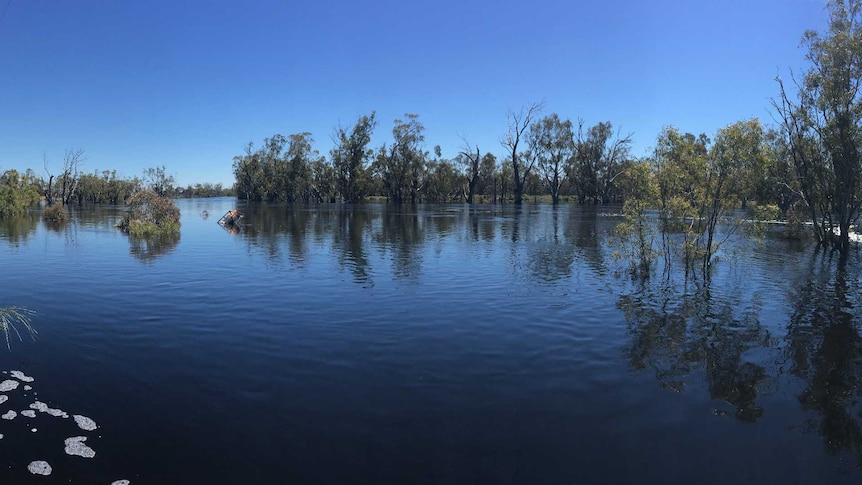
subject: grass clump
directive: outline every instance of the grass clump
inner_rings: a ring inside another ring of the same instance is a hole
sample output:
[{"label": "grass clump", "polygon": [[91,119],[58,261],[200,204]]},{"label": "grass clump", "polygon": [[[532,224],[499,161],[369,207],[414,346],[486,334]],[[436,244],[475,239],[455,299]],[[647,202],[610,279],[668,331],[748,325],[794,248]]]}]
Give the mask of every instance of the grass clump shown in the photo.
[{"label": "grass clump", "polygon": [[36,313],[23,307],[9,306],[11,307],[0,307],[0,329],[3,333],[7,344],[7,348],[11,348],[9,338],[10,330],[14,331],[20,340],[23,340],[20,332],[18,326],[23,327],[30,335],[34,340],[37,333],[31,324],[31,317]]},{"label": "grass clump", "polygon": [[170,198],[162,196],[151,190],[142,190],[132,194],[127,203],[130,208],[128,212],[117,225],[131,235],[137,237],[165,236],[179,234],[180,228],[180,211]]},{"label": "grass clump", "polygon": [[63,223],[68,221],[69,217],[68,212],[63,204],[54,204],[46,207],[43,212],[42,216],[45,221],[56,223]]}]

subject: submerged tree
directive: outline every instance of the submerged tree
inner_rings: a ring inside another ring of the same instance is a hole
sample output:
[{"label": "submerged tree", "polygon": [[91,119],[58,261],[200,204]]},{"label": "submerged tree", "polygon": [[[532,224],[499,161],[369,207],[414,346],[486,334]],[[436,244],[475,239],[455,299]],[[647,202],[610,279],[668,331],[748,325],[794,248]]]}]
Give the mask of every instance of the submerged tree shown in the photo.
[{"label": "submerged tree", "polygon": [[536,159],[539,173],[543,183],[550,193],[554,205],[559,204],[560,191],[568,176],[568,172],[573,160],[575,151],[573,126],[570,120],[560,120],[558,114],[554,113],[532,124],[528,137],[528,143],[530,151]]},{"label": "submerged tree", "polygon": [[631,145],[632,135],[622,136],[619,132],[614,139],[612,123],[608,122],[601,122],[585,130],[584,122],[580,120],[575,144],[576,154],[571,171],[575,176],[577,190],[580,203],[590,200],[594,203],[606,203],[610,201],[612,184],[622,172],[621,165],[627,158]]},{"label": "submerged tree", "polygon": [[376,126],[375,112],[358,119],[350,134],[342,127],[337,127],[333,139],[335,146],[331,152],[331,160],[335,173],[336,182],[342,199],[347,202],[359,202],[366,194],[366,187],[369,179],[366,167],[368,161],[373,154],[373,150],[368,148],[373,131]]},{"label": "submerged tree", "polygon": [[531,157],[528,151],[522,151],[526,136],[533,119],[544,107],[543,103],[533,103],[517,113],[510,111],[508,115],[508,130],[501,143],[507,151],[508,163],[511,168],[514,193],[514,203],[520,205],[522,202],[526,182],[535,164],[535,158]]},{"label": "submerged tree", "polygon": [[379,151],[375,167],[375,171],[382,181],[384,191],[389,200],[397,204],[404,202],[408,197],[414,204],[422,187],[425,168],[425,163],[428,154],[423,150],[424,142],[424,127],[418,119],[418,115],[407,113],[403,119],[395,119],[393,130],[393,142],[390,146],[383,145]]},{"label": "submerged tree", "polygon": [[831,244],[842,253],[849,251],[849,230],[859,217],[862,198],[862,165],[859,160],[862,149],[862,15],[862,0],[832,0],[827,4],[830,13],[829,30],[823,34],[811,30],[805,33],[803,42],[808,48],[807,59],[810,65],[801,82],[797,82],[798,99],[792,100],[779,78],[780,98],[773,102],[780,118],[782,131],[793,161],[799,194],[807,207],[819,242],[823,245]]}]

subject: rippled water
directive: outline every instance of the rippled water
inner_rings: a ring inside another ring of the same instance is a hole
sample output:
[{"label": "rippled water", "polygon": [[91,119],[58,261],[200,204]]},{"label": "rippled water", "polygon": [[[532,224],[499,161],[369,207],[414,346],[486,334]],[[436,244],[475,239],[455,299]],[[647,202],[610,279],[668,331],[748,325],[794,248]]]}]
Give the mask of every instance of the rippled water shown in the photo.
[{"label": "rippled water", "polygon": [[[85,443],[97,452],[92,460],[63,454],[63,442],[76,434],[46,415],[0,422],[0,481],[7,483],[108,483],[124,477],[134,483],[646,483],[858,483],[862,461],[859,392],[862,369],[859,262],[855,255],[842,267],[828,256],[773,238],[761,246],[740,243],[723,253],[711,281],[686,280],[678,267],[667,281],[632,282],[612,256],[611,231],[618,218],[588,208],[431,206],[395,208],[378,205],[303,208],[239,206],[245,217],[236,235],[215,224],[219,216],[238,203],[232,199],[179,200],[183,225],[180,239],[151,243],[133,241],[113,228],[122,208],[100,208],[77,211],[74,222],[58,229],[36,219],[0,222],[0,260],[3,264],[0,304],[22,305],[36,311],[37,341],[12,342],[11,351],[0,350],[0,369],[18,369],[35,378],[36,398],[51,407],[93,418],[99,425]],[[26,465],[44,459],[54,468],[52,477],[33,476]],[[12,397],[0,409],[22,411],[32,399]]]}]

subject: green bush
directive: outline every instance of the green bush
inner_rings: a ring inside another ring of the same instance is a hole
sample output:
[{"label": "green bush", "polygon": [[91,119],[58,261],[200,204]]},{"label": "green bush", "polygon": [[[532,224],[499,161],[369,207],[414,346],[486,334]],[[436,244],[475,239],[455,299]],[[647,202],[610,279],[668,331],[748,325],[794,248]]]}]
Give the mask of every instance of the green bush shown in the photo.
[{"label": "green bush", "polygon": [[119,223],[118,227],[126,231],[131,235],[137,237],[162,236],[178,234],[180,230],[180,211],[172,200],[168,197],[160,196],[155,192],[150,190],[142,190],[133,194],[128,201],[129,211]]},{"label": "green bush", "polygon": [[27,176],[20,176],[16,170],[9,170],[0,175],[0,217],[4,218],[18,216],[25,214],[30,206],[38,202],[39,198],[39,193]]},{"label": "green bush", "polygon": [[43,212],[43,219],[49,222],[58,223],[62,223],[68,221],[68,212],[63,204],[55,204],[46,207]]}]

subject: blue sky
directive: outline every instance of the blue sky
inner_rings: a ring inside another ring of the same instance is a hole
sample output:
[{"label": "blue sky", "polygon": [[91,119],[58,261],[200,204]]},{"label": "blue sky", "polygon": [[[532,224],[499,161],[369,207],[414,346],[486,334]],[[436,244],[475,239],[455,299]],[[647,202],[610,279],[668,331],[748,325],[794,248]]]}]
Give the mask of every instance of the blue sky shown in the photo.
[{"label": "blue sky", "polygon": [[778,93],[774,77],[805,66],[800,40],[804,30],[826,28],[825,0],[675,0],[582,2],[557,0],[357,1],[232,1],[0,0],[0,15],[9,2],[0,26],[0,169],[42,169],[43,153],[56,172],[67,148],[82,148],[86,154],[85,171],[116,169],[124,176],[138,176],[145,167],[165,165],[181,184],[204,182],[233,184],[232,160],[249,143],[279,133],[312,132],[319,150],[328,154],[335,125],[351,126],[359,116],[375,110],[380,121],[371,144],[378,146],[391,138],[392,120],[407,112],[419,114],[425,127],[427,148],[440,144],[446,157],[456,156],[464,136],[483,151],[502,155],[499,139],[506,132],[508,110],[544,100],[546,112],[592,124],[606,120],[634,135],[636,156],[648,153],[662,127],[671,123],[684,131],[712,133],[731,122],[756,116],[772,124],[769,99]]}]

